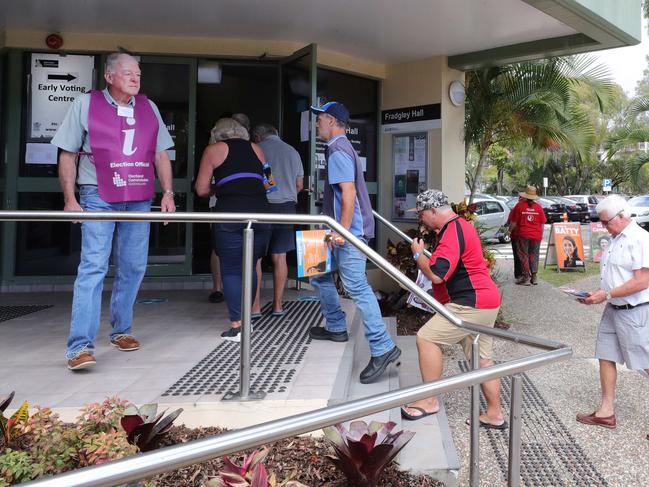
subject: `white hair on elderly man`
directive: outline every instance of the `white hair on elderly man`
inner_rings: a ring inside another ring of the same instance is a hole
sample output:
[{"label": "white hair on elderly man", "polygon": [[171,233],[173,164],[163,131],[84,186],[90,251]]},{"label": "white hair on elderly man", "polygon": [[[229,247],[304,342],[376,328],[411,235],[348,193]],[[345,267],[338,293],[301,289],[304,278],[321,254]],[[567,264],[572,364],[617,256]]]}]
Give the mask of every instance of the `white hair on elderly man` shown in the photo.
[{"label": "white hair on elderly man", "polygon": [[630,204],[622,197],[614,194],[615,195],[609,195],[596,206],[597,213],[605,213],[608,220],[621,213],[624,217],[629,218],[631,214]]},{"label": "white hair on elderly man", "polygon": [[118,63],[123,60],[129,60],[133,61],[138,64],[140,63],[135,57],[127,53],[121,52],[116,52],[108,55],[106,59],[105,68],[105,72],[110,73],[114,73],[116,69]]}]

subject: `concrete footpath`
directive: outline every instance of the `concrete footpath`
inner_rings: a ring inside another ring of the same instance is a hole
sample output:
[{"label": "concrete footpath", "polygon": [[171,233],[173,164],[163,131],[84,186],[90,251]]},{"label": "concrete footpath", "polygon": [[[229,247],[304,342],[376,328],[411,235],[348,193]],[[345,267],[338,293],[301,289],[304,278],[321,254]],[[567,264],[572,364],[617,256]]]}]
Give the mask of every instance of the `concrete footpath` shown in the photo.
[{"label": "concrete footpath", "polygon": [[[649,380],[641,373],[618,367],[617,430],[579,424],[574,417],[579,412],[589,413],[598,408],[600,393],[597,361],[593,359],[597,328],[604,305],[584,306],[549,283],[542,282],[537,286],[518,286],[513,283],[513,261],[499,261],[498,266],[502,279],[504,319],[512,324],[511,330],[559,341],[572,347],[574,354],[572,359],[528,372],[532,390],[524,385],[524,393],[528,397],[538,392],[546,402],[539,408],[552,418],[558,418],[565,428],[558,427],[550,434],[539,417],[529,418],[538,410],[528,406],[527,416],[524,401],[523,418],[523,441],[528,441],[528,470],[524,472],[531,481],[526,485],[574,485],[573,480],[558,473],[555,481],[548,481],[553,471],[551,458],[546,458],[541,450],[536,452],[529,447],[536,439],[545,436],[547,447],[560,457],[565,447],[557,447],[555,442],[567,440],[572,444],[562,462],[555,460],[565,472],[574,472],[587,467],[589,480],[581,485],[637,486],[649,485],[649,464],[646,460],[649,449],[647,415],[649,411]],[[445,396],[446,410],[461,464],[459,485],[468,485],[469,445],[469,427],[464,423],[469,415],[469,391],[459,391]],[[502,465],[506,461],[508,434],[488,432],[481,429],[481,484],[490,486],[507,485]],[[499,340],[494,343],[495,359],[502,361],[535,353],[534,349]],[[445,375],[458,374],[463,356],[459,346],[445,349]],[[571,283],[570,287],[587,290],[599,288],[599,276],[594,276]],[[571,462],[565,458],[579,459]]]}]

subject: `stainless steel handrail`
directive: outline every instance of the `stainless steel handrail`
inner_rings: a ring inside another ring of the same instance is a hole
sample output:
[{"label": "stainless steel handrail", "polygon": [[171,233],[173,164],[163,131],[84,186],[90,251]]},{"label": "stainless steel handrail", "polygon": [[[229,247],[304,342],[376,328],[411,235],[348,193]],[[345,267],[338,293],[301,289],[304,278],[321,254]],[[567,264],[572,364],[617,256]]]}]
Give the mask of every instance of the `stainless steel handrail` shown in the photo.
[{"label": "stainless steel handrail", "polygon": [[[414,240],[391,222],[374,210],[373,211],[373,216],[379,221],[407,242],[411,244]],[[429,250],[424,249],[423,254],[430,258],[431,254]]]},{"label": "stainless steel handrail", "polygon": [[[547,350],[542,353],[484,368],[474,370],[452,377],[281,419],[213,437],[64,474],[56,477],[26,484],[44,487],[76,487],[111,486],[147,477],[245,449],[251,448],[286,437],[308,432],[336,423],[396,407],[402,404],[481,383],[490,380],[516,374],[556,361],[569,358],[573,351],[562,343],[503,330],[490,328],[465,322],[454,315],[372,249],[336,221],[326,216],[271,214],[100,212],[8,211],[0,211],[0,221],[134,221],[204,223],[224,222],[273,223],[327,225],[363,253],[381,269],[439,313],[460,328]],[[516,472],[520,463],[520,449],[513,445],[509,471]],[[519,486],[519,478],[510,476],[507,484]],[[511,418],[520,418],[520,414],[512,414]],[[514,387],[511,392],[520,391],[520,387]]]},{"label": "stainless steel handrail", "polygon": [[368,415],[431,396],[450,392],[494,379],[522,372],[563,359],[567,359],[573,352],[569,349],[560,349],[468,372],[436,381],[364,398],[221,434],[217,436],[187,443],[67,473],[51,478],[24,484],[33,487],[107,487],[148,477],[171,470],[202,462],[224,455],[258,446],[288,437],[313,431],[332,424]]}]

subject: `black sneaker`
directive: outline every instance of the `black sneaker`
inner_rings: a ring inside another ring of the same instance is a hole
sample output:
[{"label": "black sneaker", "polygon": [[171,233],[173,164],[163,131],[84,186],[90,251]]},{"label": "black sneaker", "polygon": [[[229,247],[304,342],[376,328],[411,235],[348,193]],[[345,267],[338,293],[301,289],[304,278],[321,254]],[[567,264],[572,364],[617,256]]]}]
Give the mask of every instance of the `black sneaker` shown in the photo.
[{"label": "black sneaker", "polygon": [[219,303],[223,302],[224,298],[223,292],[219,291],[213,291],[209,296],[208,298],[209,302],[214,303]]},{"label": "black sneaker", "polygon": [[348,335],[347,331],[335,332],[331,332],[327,330],[323,327],[314,327],[309,329],[309,335],[312,339],[317,340],[329,340],[335,342],[348,342]]},{"label": "black sneaker", "polygon": [[397,361],[401,355],[401,351],[396,345],[393,349],[380,356],[371,358],[367,366],[360,374],[360,382],[363,384],[367,384],[376,381],[384,372],[390,363]]},{"label": "black sneaker", "polygon": [[221,334],[221,337],[225,340],[236,342],[240,342],[241,338],[241,327],[231,327],[231,328],[227,330]]}]

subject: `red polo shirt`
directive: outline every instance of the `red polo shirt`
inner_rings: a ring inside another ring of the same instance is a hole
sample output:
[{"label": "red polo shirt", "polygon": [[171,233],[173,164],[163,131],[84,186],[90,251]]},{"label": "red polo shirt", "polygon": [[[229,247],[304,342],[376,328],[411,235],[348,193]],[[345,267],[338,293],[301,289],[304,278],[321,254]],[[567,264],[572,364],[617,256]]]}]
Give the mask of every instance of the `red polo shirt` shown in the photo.
[{"label": "red polo shirt", "polygon": [[485,261],[479,236],[475,228],[466,220],[458,216],[446,223],[439,233],[439,243],[431,257],[429,263],[432,272],[445,281],[445,286],[451,302],[480,309],[491,309],[499,307],[501,303],[501,296],[498,288],[491,277]]},{"label": "red polo shirt", "polygon": [[528,207],[527,199],[518,203],[512,210],[510,214],[510,221],[516,222],[515,234],[517,238],[522,238],[537,241],[543,240],[543,225],[548,221],[542,208],[537,202]]}]

